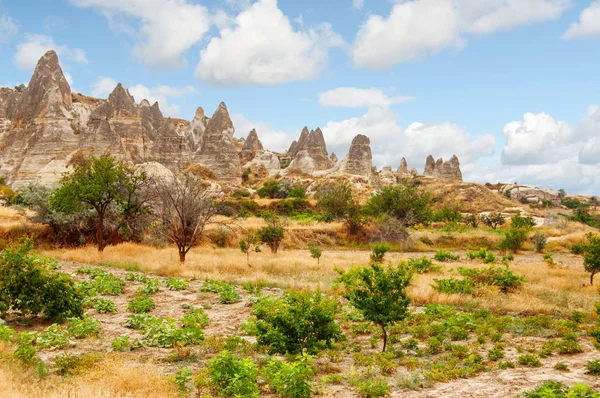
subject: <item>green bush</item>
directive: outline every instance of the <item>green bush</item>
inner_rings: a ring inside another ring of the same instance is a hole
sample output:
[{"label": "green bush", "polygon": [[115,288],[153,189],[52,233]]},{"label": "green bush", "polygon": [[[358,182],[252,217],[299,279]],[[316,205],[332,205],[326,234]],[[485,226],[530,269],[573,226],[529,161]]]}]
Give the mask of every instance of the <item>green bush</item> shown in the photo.
[{"label": "green bush", "polygon": [[91,336],[99,336],[100,332],[101,322],[87,315],[80,319],[75,318],[70,321],[67,326],[70,335],[77,339],[85,338]]},{"label": "green bush", "polygon": [[377,216],[387,215],[402,221],[407,226],[412,226],[418,224],[427,224],[432,220],[431,197],[430,193],[419,191],[414,184],[404,183],[403,184],[386,186],[380,191],[372,196],[367,204],[367,212],[372,215]]},{"label": "green bush", "polygon": [[538,385],[532,390],[526,391],[519,395],[519,397],[526,398],[600,398],[600,394],[593,391],[591,387],[581,384],[576,384],[570,388],[564,383],[556,381],[547,381]]},{"label": "green bush", "polygon": [[90,301],[91,305],[95,310],[97,312],[101,314],[114,314],[118,311],[116,306],[113,301],[108,299],[98,298],[94,298],[85,302]]},{"label": "green bush", "polygon": [[370,379],[360,382],[357,387],[357,390],[360,395],[365,398],[382,397],[387,396],[389,393],[390,387],[385,380],[381,376],[376,378]]},{"label": "green bush", "polygon": [[299,357],[297,361],[291,362],[286,362],[275,359],[271,359],[264,372],[265,378],[271,387],[281,396],[285,398],[309,398],[311,395],[311,383],[314,370],[311,365],[313,359],[309,356],[305,355]]},{"label": "green bush", "polygon": [[505,224],[505,218],[501,213],[495,212],[491,213],[487,215],[483,215],[481,218],[482,223],[483,221],[483,224],[494,229]]},{"label": "green bush", "polygon": [[600,360],[590,360],[592,361],[588,361],[586,365],[587,373],[592,374],[598,376],[600,375]]},{"label": "green bush", "polygon": [[75,287],[74,283],[68,275],[54,270],[56,261],[30,254],[33,247],[33,239],[23,239],[19,244],[8,247],[0,254],[0,317],[4,318],[9,310],[14,311],[23,316],[32,315],[42,315],[54,320],[62,321],[70,317],[81,317],[83,313],[83,296]]},{"label": "green bush", "polygon": [[187,328],[205,328],[209,323],[209,318],[202,308],[198,308],[186,314],[182,317],[181,322],[182,327]]},{"label": "green bush", "polygon": [[435,285],[431,285],[434,289],[442,293],[449,294],[472,294],[474,284],[472,280],[467,278],[461,280],[453,278],[447,279],[434,279]]},{"label": "green bush", "polygon": [[408,267],[414,272],[419,274],[423,274],[433,272],[438,272],[442,271],[442,267],[438,265],[433,264],[433,262],[425,256],[421,257],[422,258],[409,259],[407,262]]},{"label": "green bush", "polygon": [[337,299],[328,298],[318,291],[314,293],[297,291],[287,291],[279,298],[268,296],[261,299],[255,304],[252,314],[255,318],[250,320],[250,328],[257,337],[258,345],[269,346],[271,353],[284,353],[297,354],[306,349],[309,353],[316,353],[318,350],[331,347],[332,342],[339,340],[343,336],[340,328],[334,319],[338,309]]},{"label": "green bush", "polygon": [[519,364],[529,367],[541,367],[541,364],[539,360],[536,356],[530,354],[526,354],[518,357],[518,360]]},{"label": "green bush", "polygon": [[519,287],[526,281],[524,276],[514,274],[508,267],[496,266],[493,265],[486,269],[480,269],[458,268],[459,274],[466,278],[472,280],[474,284],[481,286],[498,286],[502,292],[506,293]]},{"label": "green bush", "polygon": [[179,278],[165,278],[164,282],[168,289],[174,291],[179,291],[186,290],[188,286],[189,282],[187,280]]},{"label": "green bush", "polygon": [[64,376],[67,375],[76,375],[81,373],[87,370],[95,363],[99,360],[99,356],[97,354],[89,353],[83,353],[85,354],[77,355],[64,354],[55,358],[55,364],[57,373]]},{"label": "green bush", "polygon": [[58,324],[54,324],[41,331],[37,336],[35,342],[38,348],[42,349],[49,348],[53,349],[57,349],[61,348],[65,346],[69,343],[69,332],[65,330],[62,330]]},{"label": "green bush", "polygon": [[276,199],[274,198],[283,199],[289,197],[289,186],[282,184],[275,180],[268,180],[264,182],[262,187],[257,190],[257,194],[262,198],[267,198]]},{"label": "green bush", "polygon": [[158,279],[148,278],[143,284],[142,286],[138,287],[137,292],[138,295],[148,295],[148,296],[158,292],[160,289],[160,280]]},{"label": "green bush", "polygon": [[221,395],[232,397],[258,397],[260,393],[257,382],[258,369],[251,358],[241,358],[227,351],[222,351],[218,356],[209,361],[209,370],[212,383]]},{"label": "green bush", "polygon": [[8,342],[12,340],[15,334],[15,331],[11,328],[7,326],[3,325],[0,324],[0,341],[4,341]]},{"label": "green bush", "polygon": [[592,233],[586,234],[587,242],[583,247],[584,257],[584,269],[590,273],[590,284],[593,285],[593,279],[596,273],[600,273],[600,235]]},{"label": "green bush", "polygon": [[219,302],[222,304],[233,304],[237,302],[241,301],[241,297],[238,293],[234,285],[230,284],[223,284],[219,291]]},{"label": "green bush", "polygon": [[318,244],[317,242],[312,241],[307,244],[311,257],[317,259],[318,264],[320,263],[320,259],[322,255],[322,249]]},{"label": "green bush", "polygon": [[515,253],[519,251],[526,240],[527,240],[528,236],[527,230],[521,229],[511,228],[511,229],[504,231],[504,239],[501,241],[499,246],[501,250],[510,251]]},{"label": "green bush", "polygon": [[535,222],[532,217],[525,217],[521,216],[521,214],[519,210],[512,218],[511,216],[511,224],[512,228],[518,228],[529,229],[534,227],[535,226]]},{"label": "green bush", "polygon": [[460,255],[454,255],[451,253],[447,251],[442,250],[438,250],[434,256],[434,259],[441,262],[454,261],[456,261],[460,259]]},{"label": "green bush", "polygon": [[535,249],[537,252],[541,252],[546,248],[547,244],[547,240],[546,236],[543,232],[537,231],[536,232],[534,236],[534,243]]},{"label": "green bush", "polygon": [[93,284],[94,289],[96,290],[98,294],[107,295],[117,296],[123,294],[125,285],[125,281],[122,279],[117,277],[110,273],[106,272],[102,270],[95,269],[99,271],[97,273],[92,272]]},{"label": "green bush", "polygon": [[390,245],[386,243],[378,243],[376,244],[375,244],[372,250],[370,255],[370,259],[371,263],[376,264],[383,264],[385,258],[385,254],[390,250]]},{"label": "green bush", "polygon": [[136,314],[147,313],[151,311],[155,308],[155,304],[153,299],[148,296],[143,295],[133,298],[128,304],[128,310]]}]

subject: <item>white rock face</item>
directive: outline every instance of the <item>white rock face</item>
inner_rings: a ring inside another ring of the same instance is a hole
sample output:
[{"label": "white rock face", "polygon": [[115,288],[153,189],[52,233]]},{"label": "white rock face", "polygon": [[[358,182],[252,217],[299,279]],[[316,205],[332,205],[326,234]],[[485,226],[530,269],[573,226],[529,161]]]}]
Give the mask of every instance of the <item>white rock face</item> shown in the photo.
[{"label": "white rock face", "polygon": [[254,157],[251,161],[246,163],[242,168],[248,168],[252,169],[260,166],[264,166],[269,173],[270,176],[274,176],[281,171],[281,166],[279,158],[272,152],[264,150],[256,152]]},{"label": "white rock face", "polygon": [[504,186],[500,190],[500,192],[511,199],[521,201],[530,204],[538,204],[545,200],[550,200],[553,205],[560,205],[561,201],[560,195],[558,191],[550,189],[544,189],[520,185],[509,184]]}]

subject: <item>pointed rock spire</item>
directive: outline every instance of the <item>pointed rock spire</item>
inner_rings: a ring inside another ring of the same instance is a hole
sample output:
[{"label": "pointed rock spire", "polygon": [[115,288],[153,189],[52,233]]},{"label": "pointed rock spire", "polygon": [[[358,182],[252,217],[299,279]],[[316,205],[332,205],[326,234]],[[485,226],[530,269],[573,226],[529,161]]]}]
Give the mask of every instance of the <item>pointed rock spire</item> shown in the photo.
[{"label": "pointed rock spire", "polygon": [[372,152],[370,146],[370,140],[367,136],[359,134],[353,140],[348,154],[341,163],[340,172],[353,175],[360,175],[368,178],[372,172]]},{"label": "pointed rock spire", "polygon": [[243,145],[241,152],[243,163],[250,161],[255,157],[257,152],[264,150],[262,143],[259,139],[255,129],[252,129],[249,133]]},{"label": "pointed rock spire", "polygon": [[404,157],[401,159],[400,166],[397,171],[397,172],[401,174],[407,175],[409,174],[408,165],[406,160]]}]

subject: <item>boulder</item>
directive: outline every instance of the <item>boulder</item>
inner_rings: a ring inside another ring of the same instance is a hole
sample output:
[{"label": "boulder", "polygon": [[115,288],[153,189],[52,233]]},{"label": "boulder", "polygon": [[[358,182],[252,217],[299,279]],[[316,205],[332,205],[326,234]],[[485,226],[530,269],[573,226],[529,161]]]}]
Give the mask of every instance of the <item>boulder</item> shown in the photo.
[{"label": "boulder", "polygon": [[507,184],[500,187],[499,192],[510,199],[530,204],[538,204],[544,201],[548,200],[555,206],[559,206],[561,203],[561,197],[559,191],[548,189],[543,189],[535,187],[524,186],[524,185]]}]

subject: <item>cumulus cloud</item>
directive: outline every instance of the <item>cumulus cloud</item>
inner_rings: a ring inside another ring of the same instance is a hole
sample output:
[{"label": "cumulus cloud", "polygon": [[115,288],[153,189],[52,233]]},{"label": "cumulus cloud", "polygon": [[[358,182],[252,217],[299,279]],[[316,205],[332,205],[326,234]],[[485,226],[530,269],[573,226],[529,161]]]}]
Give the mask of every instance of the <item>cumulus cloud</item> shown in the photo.
[{"label": "cumulus cloud", "polygon": [[472,164],[482,157],[492,155],[496,144],[493,136],[489,134],[480,135],[473,137],[458,125],[451,123],[412,123],[405,130],[398,124],[397,117],[391,110],[379,107],[372,107],[362,116],[341,121],[329,121],[322,130],[330,150],[340,154],[346,154],[353,138],[358,134],[364,134],[370,138],[374,164],[381,167],[390,165],[397,169],[402,157],[406,157],[410,168],[415,167],[422,171],[427,156],[431,154],[435,157],[442,157],[447,160],[454,154],[458,156],[462,164]]},{"label": "cumulus cloud", "polygon": [[381,90],[376,88],[362,89],[351,87],[340,87],[319,94],[319,102],[321,106],[338,107],[371,107],[375,106],[384,107],[388,107],[391,105],[408,101],[413,99],[413,97],[405,96],[389,96]]},{"label": "cumulus cloud", "polygon": [[[161,85],[150,88],[144,85],[138,84],[127,88],[138,104],[144,99],[148,100],[151,104],[158,102],[161,110],[165,116],[176,117],[180,117],[180,109],[179,105],[170,103],[170,99],[182,97],[193,94],[197,91],[192,86],[180,87],[174,87]],[[107,98],[119,82],[111,77],[100,77],[92,86],[92,95],[101,98]]]},{"label": "cumulus cloud", "polygon": [[17,36],[18,32],[18,24],[14,19],[7,15],[0,15],[0,44],[5,44]]},{"label": "cumulus cloud", "polygon": [[413,0],[411,1],[397,1],[388,16],[370,15],[358,31],[351,53],[352,60],[356,65],[373,69],[384,69],[396,64],[435,54],[447,48],[460,49],[465,46],[468,34],[483,35],[534,23],[557,19],[570,5],[570,0]]},{"label": "cumulus cloud", "polygon": [[110,26],[120,32],[128,32],[133,35],[135,43],[133,51],[135,56],[153,68],[160,69],[169,69],[179,67],[186,64],[182,54],[201,40],[210,27],[210,18],[207,8],[194,2],[186,0],[69,0],[72,4],[78,7],[91,7],[96,9],[106,16]]},{"label": "cumulus cloud", "polygon": [[342,38],[332,31],[331,25],[325,23],[307,30],[294,30],[288,17],[278,8],[277,0],[259,0],[238,14],[232,27],[226,27],[220,30],[219,37],[212,38],[207,46],[200,54],[200,60],[196,70],[196,76],[200,79],[227,85],[241,85],[248,84],[271,85],[295,81],[303,81],[315,78],[327,63],[328,48],[342,45]]},{"label": "cumulus cloud", "polygon": [[234,113],[230,115],[236,131],[236,136],[245,138],[252,129],[256,129],[259,138],[263,144],[264,148],[272,151],[283,152],[287,150],[293,138],[289,135],[282,131],[273,129],[270,123],[260,122],[250,120],[242,114],[236,114]]},{"label": "cumulus cloud", "polygon": [[23,42],[17,45],[17,50],[14,57],[15,61],[17,67],[24,70],[33,70],[41,57],[49,50],[55,50],[62,61],[81,63],[89,63],[84,50],[77,48],[71,48],[65,45],[58,45],[51,37],[38,34],[28,34]]},{"label": "cumulus cloud", "polygon": [[600,142],[598,141],[600,129],[600,106],[591,105],[580,122],[573,125],[557,120],[549,114],[543,113],[536,114],[526,113],[521,121],[514,121],[506,124],[504,130],[507,140],[501,157],[496,164],[476,168],[467,176],[474,181],[483,182],[517,182],[524,184],[558,189],[563,188],[569,192],[589,194],[597,194],[600,189]]},{"label": "cumulus cloud", "polygon": [[572,23],[562,36],[563,39],[569,39],[586,38],[600,36],[600,0],[597,0],[588,7],[583,10],[580,15],[578,21]]}]

